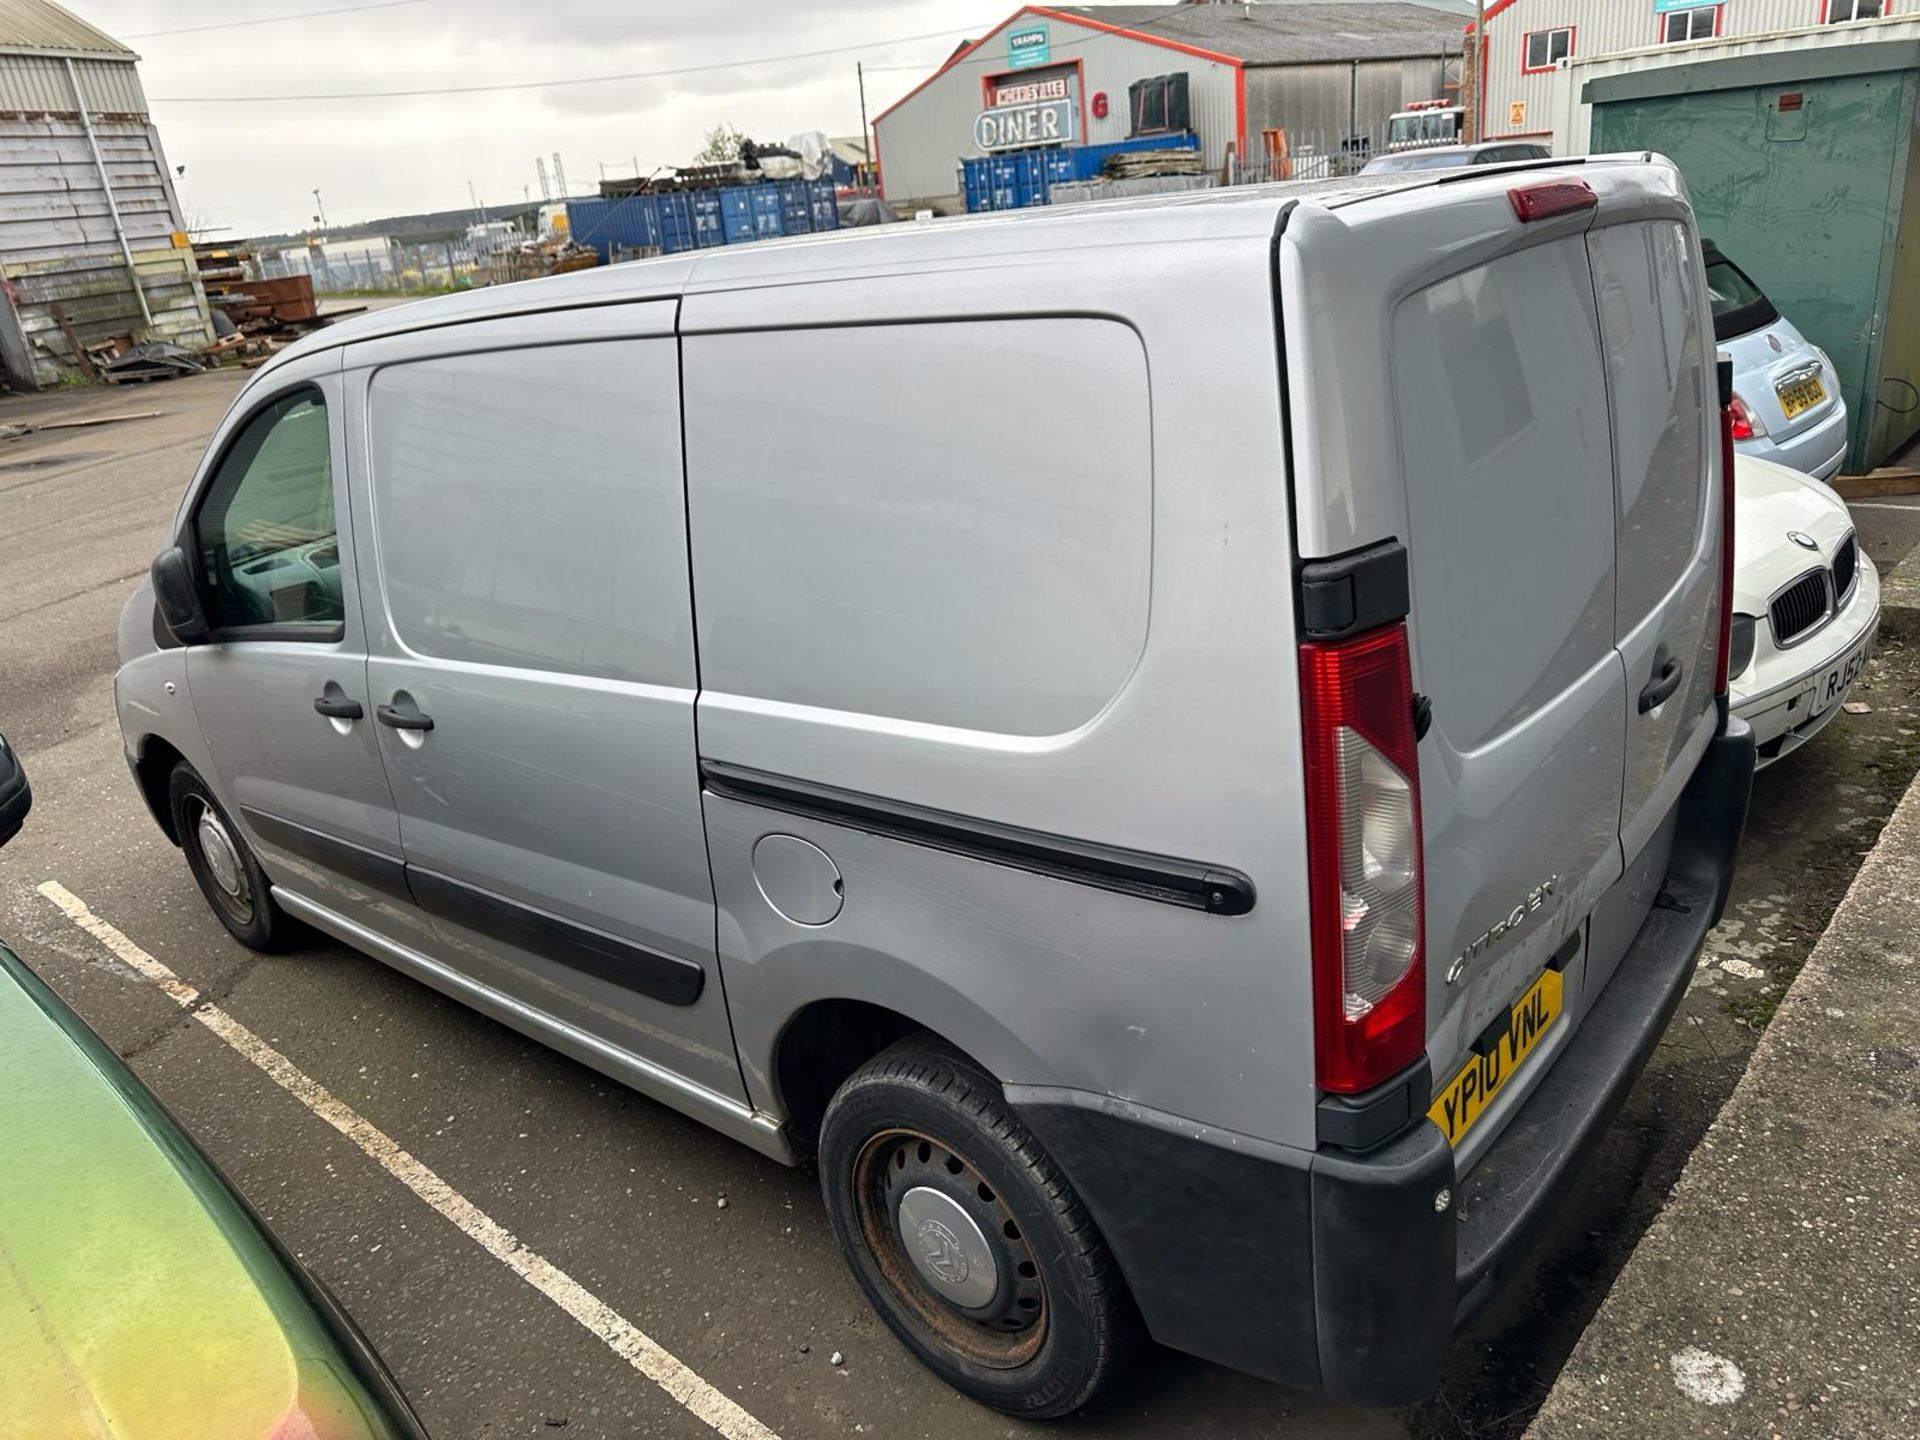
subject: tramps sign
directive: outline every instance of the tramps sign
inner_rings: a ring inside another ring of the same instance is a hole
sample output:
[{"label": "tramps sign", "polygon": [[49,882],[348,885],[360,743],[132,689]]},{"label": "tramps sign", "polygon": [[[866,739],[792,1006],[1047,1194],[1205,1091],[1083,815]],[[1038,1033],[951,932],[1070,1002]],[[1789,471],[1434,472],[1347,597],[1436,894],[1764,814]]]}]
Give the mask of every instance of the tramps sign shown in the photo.
[{"label": "tramps sign", "polygon": [[1015,69],[1048,64],[1050,60],[1050,33],[1045,25],[1012,31],[1008,37],[1008,61]]}]

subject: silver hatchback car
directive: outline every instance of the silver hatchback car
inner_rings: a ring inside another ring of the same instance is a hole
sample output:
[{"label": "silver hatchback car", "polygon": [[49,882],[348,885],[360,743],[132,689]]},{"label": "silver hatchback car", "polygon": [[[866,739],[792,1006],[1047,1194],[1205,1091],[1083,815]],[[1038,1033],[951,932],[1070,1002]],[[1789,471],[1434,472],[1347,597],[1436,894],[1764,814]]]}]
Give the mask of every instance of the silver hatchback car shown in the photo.
[{"label": "silver hatchback car", "polygon": [[1825,481],[1839,472],[1849,445],[1849,418],[1838,375],[1828,354],[1807,341],[1740,267],[1707,240],[1704,253],[1716,344],[1734,363],[1734,443],[1739,454],[1773,462]]},{"label": "silver hatchback car", "polygon": [[[134,777],[223,924],[245,944],[272,949],[303,921],[786,1163],[817,1159],[826,1213],[856,1282],[905,1347],[964,1393],[1020,1416],[1065,1415],[1116,1375],[1139,1337],[1355,1401],[1406,1403],[1433,1387],[1457,1326],[1487,1302],[1572,1185],[1678,1002],[1725,897],[1755,757],[1751,731],[1728,710],[1730,504],[1705,280],[1685,189],[1670,165],[1616,157],[1563,168],[1232,190],[703,251],[431,301],[350,321],[299,342],[254,375],[219,429],[120,633],[119,716]],[[813,400],[820,376],[861,401],[827,417]]]}]

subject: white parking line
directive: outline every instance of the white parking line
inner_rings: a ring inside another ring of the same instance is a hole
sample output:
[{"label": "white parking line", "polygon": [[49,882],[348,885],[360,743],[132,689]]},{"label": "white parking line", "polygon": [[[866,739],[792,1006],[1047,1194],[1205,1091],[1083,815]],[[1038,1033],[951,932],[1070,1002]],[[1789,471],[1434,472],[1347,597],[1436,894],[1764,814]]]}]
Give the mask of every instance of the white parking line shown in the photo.
[{"label": "white parking line", "polygon": [[1910,514],[1920,513],[1920,503],[1912,504],[1902,504],[1859,501],[1848,501],[1848,509],[1863,509],[1895,511]]},{"label": "white parking line", "polygon": [[771,1430],[556,1266],[533,1251],[372,1124],[325,1089],[224,1010],[201,999],[197,991],[57,882],[47,881],[37,889],[75,923],[355,1145],[519,1277],[538,1290],[696,1418],[728,1440],[780,1440]]}]

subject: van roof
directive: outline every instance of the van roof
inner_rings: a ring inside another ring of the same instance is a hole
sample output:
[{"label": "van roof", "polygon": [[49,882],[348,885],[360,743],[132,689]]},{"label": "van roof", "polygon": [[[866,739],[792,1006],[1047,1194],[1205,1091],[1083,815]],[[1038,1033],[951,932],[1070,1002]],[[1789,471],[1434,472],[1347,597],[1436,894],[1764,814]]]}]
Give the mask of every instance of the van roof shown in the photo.
[{"label": "van roof", "polygon": [[[256,373],[256,382],[287,362],[325,350],[395,334],[552,310],[677,297],[692,293],[947,265],[951,262],[1111,244],[1120,239],[1143,242],[1271,236],[1281,208],[1298,201],[1332,209],[1393,191],[1441,184],[1462,174],[1481,178],[1523,166],[1507,166],[1458,171],[1398,173],[1232,187],[1050,207],[1038,207],[816,233],[652,258],[427,299],[344,319],[290,345]],[[1539,166],[1592,163],[1593,158],[1533,162]]]}]

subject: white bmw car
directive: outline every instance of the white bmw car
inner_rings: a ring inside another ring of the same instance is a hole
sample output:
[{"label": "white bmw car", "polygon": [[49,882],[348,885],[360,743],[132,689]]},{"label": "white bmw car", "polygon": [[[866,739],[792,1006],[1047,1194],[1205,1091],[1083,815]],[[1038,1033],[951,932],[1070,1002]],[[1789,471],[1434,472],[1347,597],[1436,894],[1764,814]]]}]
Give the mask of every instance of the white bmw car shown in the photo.
[{"label": "white bmw car", "polygon": [[1831,489],[1781,465],[1741,455],[1735,459],[1735,613],[1729,670],[1732,710],[1752,726],[1762,767],[1801,746],[1837,715],[1870,654],[1880,619],[1880,585],[1874,565],[1859,549],[1848,507]]}]

